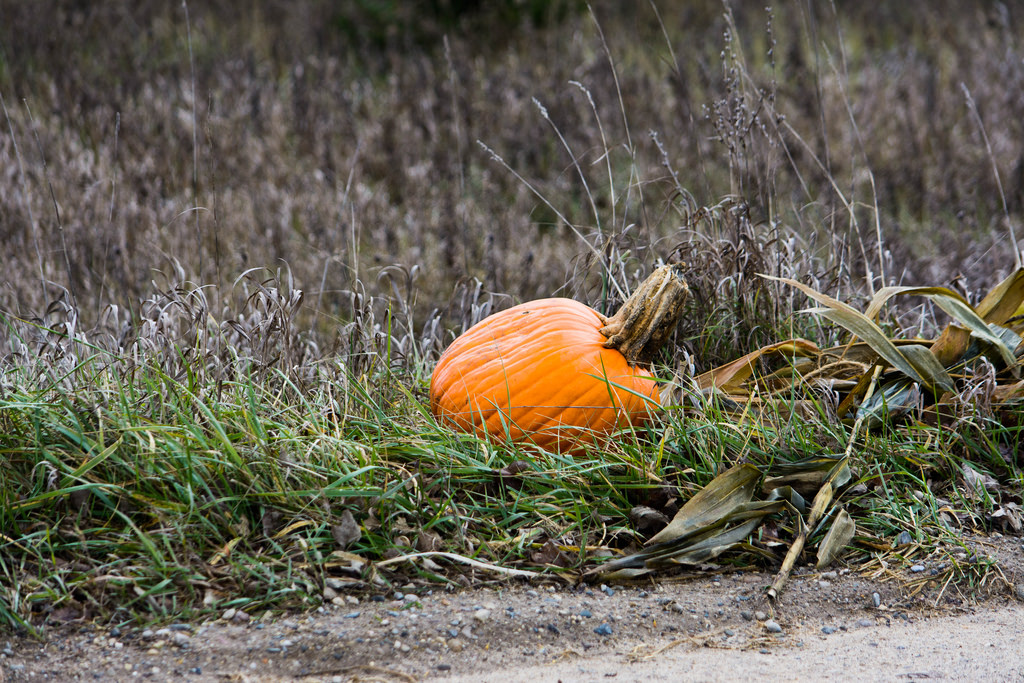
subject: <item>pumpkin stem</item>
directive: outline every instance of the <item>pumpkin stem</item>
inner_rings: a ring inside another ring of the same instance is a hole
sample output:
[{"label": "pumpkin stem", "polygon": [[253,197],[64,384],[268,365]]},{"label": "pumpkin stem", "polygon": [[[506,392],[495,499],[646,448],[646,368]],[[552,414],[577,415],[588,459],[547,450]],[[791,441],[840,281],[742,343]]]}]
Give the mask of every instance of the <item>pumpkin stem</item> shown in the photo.
[{"label": "pumpkin stem", "polygon": [[616,313],[607,319],[604,327],[599,330],[607,339],[603,346],[607,348],[614,348],[624,355],[630,365],[650,364],[676,327],[689,291],[683,274],[684,263],[675,263],[659,267],[639,286]]}]

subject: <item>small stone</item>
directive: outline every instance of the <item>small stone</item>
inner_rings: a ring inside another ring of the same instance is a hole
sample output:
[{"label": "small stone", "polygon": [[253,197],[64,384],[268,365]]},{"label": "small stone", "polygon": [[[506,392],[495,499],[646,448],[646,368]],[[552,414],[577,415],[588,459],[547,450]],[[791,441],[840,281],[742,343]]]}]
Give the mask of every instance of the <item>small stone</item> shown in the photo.
[{"label": "small stone", "polygon": [[491,610],[487,609],[477,609],[473,614],[473,619],[481,623],[487,621],[491,616]]},{"label": "small stone", "polygon": [[150,640],[155,639],[156,635],[154,631],[150,629],[145,629],[141,634],[141,638],[144,640]]},{"label": "small stone", "polygon": [[865,628],[873,626],[874,622],[870,620],[866,619],[863,619],[856,621],[855,626],[859,628]]},{"label": "small stone", "polygon": [[440,671],[448,671],[451,669],[451,665],[441,663],[443,664],[438,664],[435,668]]},{"label": "small stone", "polygon": [[358,597],[350,595],[346,595],[345,598],[345,603],[352,605],[357,605],[361,602]]},{"label": "small stone", "polygon": [[1024,601],[1024,583],[1017,583],[1014,588],[1014,593],[1018,600]]},{"label": "small stone", "polygon": [[186,648],[190,645],[191,637],[189,634],[182,632],[175,632],[171,639],[173,644],[180,648]]},{"label": "small stone", "polygon": [[590,610],[584,609],[579,612],[580,617],[588,618],[592,617],[592,614]]},{"label": "small stone", "polygon": [[728,629],[728,628],[724,630],[724,635],[727,637],[731,637],[735,635],[735,632],[731,629]]},{"label": "small stone", "polygon": [[782,633],[782,627],[778,623],[771,619],[767,619],[764,624],[765,629],[770,633]]},{"label": "small stone", "polygon": [[250,615],[243,610],[239,609],[232,617],[232,621],[236,623],[247,623],[250,619]]},{"label": "small stone", "polygon": [[897,537],[895,543],[896,546],[900,546],[905,545],[911,543],[913,539],[911,535],[908,531],[905,530],[900,532]]},{"label": "small stone", "polygon": [[226,621],[231,621],[234,617],[237,611],[235,608],[229,608],[222,613],[221,618]]},{"label": "small stone", "polygon": [[406,593],[404,596],[404,601],[408,604],[415,603],[419,601],[419,596],[415,594],[411,593]]},{"label": "small stone", "polygon": [[353,611],[343,615],[343,618],[352,619],[358,618],[361,614],[361,612],[357,611]]},{"label": "small stone", "polygon": [[744,610],[740,612],[740,615],[744,620],[749,621],[753,620],[753,614],[749,611]]},{"label": "small stone", "polygon": [[458,653],[462,651],[464,647],[464,645],[461,640],[455,638],[448,640],[446,644],[449,650],[453,652]]},{"label": "small stone", "polygon": [[282,639],[279,643],[280,647],[282,648],[286,648],[290,647],[294,645],[293,641],[289,639]]},{"label": "small stone", "polygon": [[911,572],[918,573],[923,572],[925,569],[924,565],[918,564],[914,564],[910,569]]},{"label": "small stone", "polygon": [[766,613],[762,611],[756,611],[754,614],[755,619],[758,621],[764,621],[769,617]]},{"label": "small stone", "polygon": [[872,592],[872,601],[875,608],[879,608],[881,605],[881,598],[879,592]]},{"label": "small stone", "polygon": [[613,631],[610,625],[606,622],[602,622],[599,626],[594,629],[594,632],[598,634],[598,635],[609,636],[613,634]]},{"label": "small stone", "polygon": [[328,586],[323,589],[323,600],[330,602],[334,600],[334,599],[338,597],[338,592]]},{"label": "small stone", "polygon": [[821,630],[823,634],[829,635],[833,633],[837,630],[833,627],[829,626],[824,626]]}]

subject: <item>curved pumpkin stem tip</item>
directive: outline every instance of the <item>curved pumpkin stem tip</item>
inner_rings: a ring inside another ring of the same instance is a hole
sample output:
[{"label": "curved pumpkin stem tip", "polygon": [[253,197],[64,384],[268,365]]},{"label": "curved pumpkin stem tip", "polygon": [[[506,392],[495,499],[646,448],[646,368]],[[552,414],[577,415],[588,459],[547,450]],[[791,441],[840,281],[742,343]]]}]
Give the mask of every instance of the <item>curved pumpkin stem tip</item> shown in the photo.
[{"label": "curved pumpkin stem tip", "polygon": [[608,339],[602,346],[616,349],[625,356],[630,365],[651,363],[676,327],[689,291],[684,275],[685,264],[674,263],[659,267],[639,286],[616,313],[606,320],[606,325],[599,331]]}]

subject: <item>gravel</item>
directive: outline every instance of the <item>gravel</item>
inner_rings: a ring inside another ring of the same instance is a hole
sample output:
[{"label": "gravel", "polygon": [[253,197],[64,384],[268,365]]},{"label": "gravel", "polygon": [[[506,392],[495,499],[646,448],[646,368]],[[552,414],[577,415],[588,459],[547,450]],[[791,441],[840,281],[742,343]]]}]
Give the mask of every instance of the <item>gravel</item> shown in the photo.
[{"label": "gravel", "polygon": [[[672,651],[727,649],[752,655],[797,652],[819,640],[834,643],[839,652],[859,632],[881,648],[896,627],[921,627],[942,622],[934,616],[979,610],[977,598],[934,585],[912,595],[899,593],[897,583],[874,583],[843,569],[819,573],[797,568],[778,603],[769,603],[763,592],[773,577],[767,573],[742,572],[693,578],[681,583],[655,581],[636,586],[543,585],[500,582],[476,589],[448,590],[422,585],[383,594],[343,594],[310,613],[278,616],[229,607],[207,621],[138,628],[130,625],[111,627],[79,622],[48,625],[45,642],[11,636],[0,648],[0,680],[184,680],[188,681],[261,680],[347,681],[357,676],[395,681],[402,677],[381,673],[381,669],[420,679],[493,680],[509,683],[521,668],[565,659],[622,662],[634,652],[641,656],[673,643]],[[1024,624],[1022,583],[1008,589],[993,581],[989,602],[1004,610],[1014,608]],[[1021,576],[1019,545],[1013,545],[1009,563],[999,564],[1007,576]],[[604,676],[571,670],[562,680],[598,680]],[[993,647],[1023,635],[1009,630]],[[556,680],[552,675],[536,675],[533,680]],[[782,668],[781,678],[794,676]],[[616,680],[635,680],[630,674]]]}]

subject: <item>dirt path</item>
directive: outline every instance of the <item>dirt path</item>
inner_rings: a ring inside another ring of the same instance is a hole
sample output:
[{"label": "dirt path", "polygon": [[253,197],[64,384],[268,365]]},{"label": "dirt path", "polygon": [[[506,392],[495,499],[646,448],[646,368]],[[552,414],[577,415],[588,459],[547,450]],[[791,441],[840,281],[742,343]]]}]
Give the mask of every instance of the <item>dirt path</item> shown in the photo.
[{"label": "dirt path", "polygon": [[689,640],[668,642],[664,651],[649,650],[649,657],[638,661],[621,654],[582,657],[499,672],[477,672],[447,677],[426,677],[423,681],[518,683],[536,683],[542,681],[724,681],[751,680],[776,681],[853,681],[939,679],[971,681],[1024,681],[1024,608],[1010,605],[1002,609],[983,609],[962,616],[921,618],[862,628],[837,635],[826,635],[811,629],[800,629],[783,642],[760,649],[722,649],[718,647],[701,647]]},{"label": "dirt path", "polygon": [[779,605],[773,608],[762,596],[772,576],[761,573],[702,575],[683,581],[661,581],[633,587],[541,585],[505,582],[456,592],[412,587],[373,597],[339,596],[315,613],[273,618],[229,612],[207,623],[173,624],[164,629],[110,628],[71,623],[48,627],[46,642],[0,636],[0,680],[205,681],[490,681],[497,683],[560,681],[890,680],[943,678],[953,680],[1024,681],[1024,555],[1019,538],[986,539],[984,549],[1000,560],[1000,567],[973,598],[934,581],[913,595],[906,581],[940,571],[926,563],[878,582],[844,571],[798,574],[792,578]]}]

